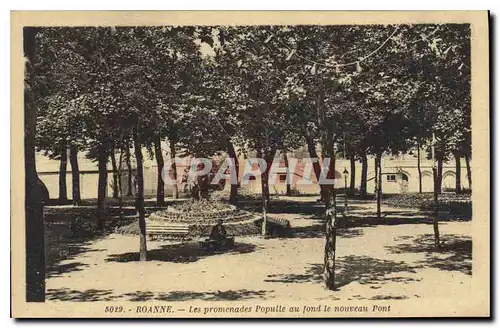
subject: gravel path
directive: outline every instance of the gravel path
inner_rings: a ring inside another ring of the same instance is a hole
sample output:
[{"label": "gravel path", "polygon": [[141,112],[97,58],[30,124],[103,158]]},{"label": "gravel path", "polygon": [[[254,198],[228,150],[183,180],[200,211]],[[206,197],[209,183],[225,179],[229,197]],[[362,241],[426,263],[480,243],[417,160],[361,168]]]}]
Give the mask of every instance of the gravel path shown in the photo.
[{"label": "gravel path", "polygon": [[[316,300],[339,299],[343,300],[427,298],[444,297],[453,293],[457,297],[468,295],[471,281],[471,222],[448,222],[440,224],[443,243],[442,251],[434,253],[432,225],[414,222],[423,215],[384,206],[383,210],[393,216],[407,218],[409,222],[390,225],[371,224],[339,229],[337,241],[337,282],[338,290],[334,292],[324,289],[322,281],[324,239],[321,220],[312,214],[302,213],[270,214],[290,220],[293,232],[291,237],[263,239],[258,237],[236,238],[236,248],[226,253],[209,253],[199,248],[196,242],[180,242],[148,241],[150,262],[137,262],[139,243],[138,237],[115,234],[88,243],[83,251],[70,258],[59,263],[52,269],[47,280],[47,300],[62,301],[163,300],[167,301],[218,300],[254,301],[258,299],[265,300]],[[373,204],[366,202],[352,203],[349,215],[363,217],[373,215]],[[315,200],[300,198],[296,201]]]}]

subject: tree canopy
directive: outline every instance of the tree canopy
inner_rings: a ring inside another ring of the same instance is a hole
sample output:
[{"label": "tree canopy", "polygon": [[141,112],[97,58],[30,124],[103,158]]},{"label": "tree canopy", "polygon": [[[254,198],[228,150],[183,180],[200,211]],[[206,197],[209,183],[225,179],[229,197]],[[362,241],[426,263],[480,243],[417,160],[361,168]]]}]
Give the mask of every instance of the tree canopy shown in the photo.
[{"label": "tree canopy", "polygon": [[[306,145],[311,157],[316,157],[316,144],[320,146],[322,157],[334,159],[327,171],[332,172],[337,154],[343,153],[357,160],[372,155],[408,153],[417,146],[424,149],[433,146],[442,161],[452,156],[471,158],[470,110],[471,102],[470,27],[465,24],[417,24],[419,25],[241,26],[76,27],[53,27],[40,29],[36,34],[37,46],[32,65],[35,73],[32,83],[37,109],[36,148],[57,159],[71,145],[100,163],[102,172],[115,150],[130,152],[133,143],[137,161],[141,162],[143,147],[156,156],[160,168],[163,164],[161,142],[169,139],[171,154],[178,149],[181,156],[212,157],[218,154],[225,154],[237,161],[237,153],[256,153],[270,162],[278,151],[291,151]],[[335,223],[335,190],[323,188],[327,217]],[[144,200],[139,195],[136,206],[140,210]],[[106,186],[104,171],[98,185]],[[314,170],[319,177],[319,166]]]}]

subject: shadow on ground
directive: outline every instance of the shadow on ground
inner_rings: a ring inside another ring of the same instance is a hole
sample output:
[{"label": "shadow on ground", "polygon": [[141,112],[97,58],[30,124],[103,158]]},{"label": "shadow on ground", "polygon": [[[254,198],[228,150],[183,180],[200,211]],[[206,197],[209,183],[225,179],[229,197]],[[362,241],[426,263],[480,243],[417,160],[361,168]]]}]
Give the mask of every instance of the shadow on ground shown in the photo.
[{"label": "shadow on ground", "polygon": [[390,225],[413,224],[432,224],[432,218],[427,218],[417,214],[407,214],[399,216],[388,217],[384,217],[378,218],[372,214],[368,215],[351,214],[348,217],[339,219],[339,226],[344,228],[363,227],[369,227],[381,225]]},{"label": "shadow on ground", "polygon": [[[52,277],[75,271],[81,271],[86,265],[82,263],[78,262],[66,264],[60,264],[62,261],[71,260],[83,253],[105,251],[104,249],[92,249],[91,246],[95,241],[105,237],[110,233],[109,228],[102,231],[96,230],[96,208],[85,206],[52,206],[44,208],[45,259],[46,263],[46,277]],[[108,214],[115,214],[110,210]]]},{"label": "shadow on ground", "polygon": [[[198,243],[189,242],[191,243],[176,244],[174,245],[164,245],[158,249],[148,250],[148,261],[156,261],[182,263],[189,263],[197,261],[205,257],[223,254],[225,255],[234,254],[243,254],[250,253],[256,250],[257,246],[252,244],[236,242],[233,248],[227,250],[213,251],[206,249],[200,247]],[[127,252],[129,253],[117,254],[111,254],[106,261],[109,262],[124,262],[139,261],[139,252]]]},{"label": "shadow on ground", "polygon": [[70,290],[69,288],[61,288],[59,289],[48,289],[46,293],[46,299],[49,300],[67,301],[80,302],[106,301],[111,301],[117,299],[113,294],[112,290],[105,290],[91,289],[83,291]]},{"label": "shadow on ground", "polygon": [[84,268],[90,266],[87,264],[85,264],[81,262],[73,262],[71,263],[65,264],[61,264],[53,265],[47,273],[46,276],[49,277],[54,277],[64,275],[64,274],[78,271],[82,271]]},{"label": "shadow on ground", "polygon": [[472,242],[471,238],[459,235],[455,235],[451,234],[441,235],[441,248],[437,250],[434,244],[434,235],[427,234],[416,237],[408,236],[408,238],[400,238],[400,240],[404,240],[409,242],[402,243],[395,246],[385,246],[386,249],[393,253],[425,253],[425,259],[417,262],[427,267],[437,268],[441,270],[450,271],[458,271],[470,275],[472,274]]},{"label": "shadow on ground", "polygon": [[164,301],[179,301],[196,300],[219,301],[234,301],[250,299],[267,299],[266,294],[273,291],[258,290],[260,291],[252,291],[244,289],[239,290],[234,290],[211,292],[197,292],[181,291],[177,291],[166,293],[161,293],[157,295],[154,299]]},{"label": "shadow on ground", "polygon": [[137,301],[135,302],[159,300],[160,301],[182,301],[195,300],[218,301],[234,301],[250,299],[267,299],[269,295],[272,291],[261,290],[255,291],[243,289],[238,290],[216,291],[199,292],[185,291],[178,291],[155,293],[148,291],[139,291],[131,293],[127,293],[122,295],[114,295],[112,290],[105,290],[91,289],[83,291],[71,290],[67,288],[62,288],[58,289],[48,289],[46,294],[47,300],[58,301],[86,302],[107,301]]},{"label": "shadow on ground", "polygon": [[288,274],[273,274],[267,275],[267,279],[263,280],[266,282],[276,282],[288,284],[293,283],[306,283],[315,282],[320,283],[323,278],[323,264],[309,264],[305,269],[304,273],[300,273],[298,274],[294,273]]},{"label": "shadow on ground", "polygon": [[[324,238],[326,229],[324,223],[320,224],[314,224],[307,226],[295,227],[291,227],[286,237],[289,238]],[[348,228],[337,228],[337,237],[344,238],[349,238],[362,237],[363,233],[362,229]]]},{"label": "shadow on ground", "polygon": [[415,269],[423,267],[419,265],[418,266],[410,265],[402,261],[393,261],[375,258],[367,256],[359,256],[352,255],[341,257],[337,262],[337,266],[338,270],[336,276],[338,287],[340,288],[352,282],[356,281],[363,285],[374,285],[369,288],[378,289],[382,285],[388,282],[394,282],[407,283],[420,280],[411,277],[411,274],[416,274]]},{"label": "shadow on ground", "polygon": [[[410,274],[416,274],[415,269],[421,266],[412,266],[402,262],[391,261],[378,259],[366,256],[356,256],[352,255],[339,258],[336,264],[336,284],[338,289],[354,281],[358,281],[361,284],[380,285],[392,281],[407,283],[417,280],[406,275]],[[267,282],[296,283],[312,283],[310,282],[321,283],[323,280],[323,264],[310,264],[302,274],[280,274],[268,275]],[[403,272],[407,274],[402,276],[394,275]],[[376,286],[374,289],[381,288]]]},{"label": "shadow on ground", "polygon": [[75,271],[81,271],[86,265],[82,263],[78,262],[66,264],[61,264],[62,261],[71,260],[75,258],[82,253],[96,252],[105,251],[105,249],[94,249],[90,248],[93,242],[105,236],[105,234],[90,234],[92,233],[79,234],[72,231],[70,223],[66,221],[66,218],[62,217],[57,218],[51,217],[51,221],[46,223],[44,232],[46,243],[45,251],[46,265],[46,277],[52,277]]}]

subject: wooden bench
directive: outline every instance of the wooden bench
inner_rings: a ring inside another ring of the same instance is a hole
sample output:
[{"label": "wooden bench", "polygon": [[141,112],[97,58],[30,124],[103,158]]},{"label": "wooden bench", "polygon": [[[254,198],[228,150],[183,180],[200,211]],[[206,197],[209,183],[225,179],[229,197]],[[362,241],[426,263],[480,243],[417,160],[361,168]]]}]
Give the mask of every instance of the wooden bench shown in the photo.
[{"label": "wooden bench", "polygon": [[286,229],[290,228],[290,221],[285,219],[272,217],[267,217],[267,223],[274,224]]},{"label": "wooden bench", "polygon": [[181,237],[183,239],[188,235],[189,231],[189,226],[185,225],[175,225],[158,222],[152,221],[148,221],[146,224],[146,234],[152,239],[156,239],[160,237],[173,238],[177,238]]}]

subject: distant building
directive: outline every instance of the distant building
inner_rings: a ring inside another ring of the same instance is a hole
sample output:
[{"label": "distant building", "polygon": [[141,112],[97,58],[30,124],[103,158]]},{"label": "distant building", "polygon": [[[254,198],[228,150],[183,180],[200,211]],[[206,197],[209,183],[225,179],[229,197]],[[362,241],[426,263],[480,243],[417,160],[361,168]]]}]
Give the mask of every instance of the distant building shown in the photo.
[{"label": "distant building", "polygon": [[[383,156],[381,165],[382,167],[382,192],[385,194],[395,194],[419,191],[419,177],[417,163],[417,159],[409,156],[401,157]],[[301,193],[319,193],[320,189],[313,170],[305,177],[304,170],[309,159],[299,159],[291,183],[291,189]],[[433,175],[432,170],[433,162],[430,160],[421,159],[422,187],[423,192],[433,192]],[[335,185],[339,188],[344,188],[345,183],[343,173],[345,168],[348,172],[347,185],[348,189],[350,185],[350,175],[352,174],[349,160],[341,159],[336,159]],[[455,189],[455,162],[443,163],[443,171],[442,188],[445,192],[448,189]],[[286,169],[284,164],[284,160],[280,160],[280,165],[281,169],[274,186],[270,186],[270,193],[286,193]],[[375,176],[374,157],[368,157],[367,180],[367,193],[373,193],[375,188]],[[469,189],[465,161],[461,161],[461,189]],[[356,161],[355,168],[355,189],[360,190],[362,164]],[[259,193],[261,186],[259,178],[242,187]],[[300,182],[304,177],[309,180],[311,184],[301,184]]]},{"label": "distant building", "polygon": [[[419,191],[417,158],[411,155],[393,156],[386,155],[382,157],[382,193],[387,194],[393,194]],[[303,152],[297,151],[288,154],[288,162],[296,161],[296,166],[291,181],[291,189],[300,194],[319,194],[319,186],[307,154]],[[97,164],[86,158],[82,152],[78,157],[80,172],[80,183],[81,195],[82,199],[97,198],[98,173]],[[58,198],[59,161],[50,159],[39,152],[36,157],[38,174],[47,187],[51,198]],[[144,163],[144,187],[145,196],[156,196],[157,182],[157,165],[155,160],[145,156]],[[276,179],[270,186],[270,194],[284,194],[286,190],[286,168],[283,156],[280,158],[276,157],[274,161],[279,161]],[[422,185],[422,192],[429,192],[433,191],[432,170],[432,161],[421,157]],[[248,184],[241,184],[245,167],[245,159],[242,155],[239,159],[240,164],[239,180],[241,188],[258,193],[262,192],[260,179],[248,175]],[[455,188],[455,161],[443,164],[443,176],[442,187],[444,191]],[[336,164],[335,183],[338,188],[343,188],[345,182],[342,173],[346,169],[350,172],[347,181],[348,188],[350,184],[351,169],[349,160],[337,159]],[[369,156],[367,175],[367,193],[373,193],[375,186],[375,177],[374,158]],[[461,161],[461,177],[462,189],[469,189],[465,160]],[[362,166],[360,162],[355,163],[355,188],[359,190],[361,182],[361,172]],[[108,162],[108,195],[112,195],[113,184],[111,164]],[[123,162],[122,179],[123,193],[127,192],[127,168]],[[68,198],[71,198],[71,167],[68,162],[67,173],[67,182]],[[186,164],[177,164],[178,180],[180,180],[183,173],[187,168]],[[165,196],[172,195],[172,186],[165,185]],[[179,183],[178,187],[180,192],[184,191],[186,183]],[[229,189],[229,178],[227,180],[225,189]],[[132,165],[135,172],[135,165],[133,161]],[[309,184],[303,181],[309,181]]]}]

